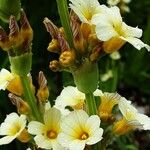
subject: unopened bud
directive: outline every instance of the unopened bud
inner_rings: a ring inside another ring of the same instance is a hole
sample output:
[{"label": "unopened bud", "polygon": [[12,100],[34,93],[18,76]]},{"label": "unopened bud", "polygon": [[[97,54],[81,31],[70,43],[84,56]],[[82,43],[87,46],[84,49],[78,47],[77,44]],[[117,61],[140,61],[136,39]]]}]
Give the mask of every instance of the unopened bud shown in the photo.
[{"label": "unopened bud", "polygon": [[97,61],[100,56],[102,47],[101,46],[100,44],[99,46],[95,47],[92,51],[92,52],[90,56],[90,61],[93,61],[91,62],[96,61]]},{"label": "unopened bud", "polygon": [[20,20],[21,28],[21,33],[20,33],[23,39],[23,44],[27,44],[22,46],[26,47],[25,48],[25,49],[28,48],[29,49],[31,41],[32,41],[33,37],[33,31],[29,23],[25,13],[22,9],[21,11],[21,16]]},{"label": "unopened bud", "polygon": [[94,47],[100,43],[100,42],[97,37],[96,35],[92,34],[90,34],[88,38],[88,45],[89,43],[90,47]]},{"label": "unopened bud", "polygon": [[75,61],[75,52],[72,50],[69,50],[62,52],[59,59],[60,64],[65,67],[68,67],[73,65]]},{"label": "unopened bud", "polygon": [[19,97],[11,93],[9,93],[8,97],[9,97],[13,105],[14,104],[17,108],[17,110],[19,114],[23,114],[26,115],[30,114],[30,108],[28,104]]},{"label": "unopened bud", "polygon": [[10,47],[9,40],[9,39],[6,33],[2,27],[0,25],[0,46],[3,50],[8,51]]},{"label": "unopened bud", "polygon": [[57,39],[58,29],[52,22],[52,21],[47,18],[45,18],[43,22],[47,30],[47,32],[49,32],[52,37],[52,39]]},{"label": "unopened bud", "polygon": [[48,49],[47,47],[48,51],[58,53],[60,53],[60,49],[58,40],[54,39],[52,39],[52,40],[49,44]]},{"label": "unopened bud", "polygon": [[81,28],[82,36],[83,34],[84,39],[88,39],[89,36],[91,32],[91,26],[90,25],[86,23],[82,23],[80,27]]},{"label": "unopened bud", "polygon": [[12,16],[11,15],[9,25],[10,31],[9,38],[10,42],[13,46],[16,45],[14,46],[19,45],[20,45],[21,41],[19,38],[19,28],[16,20],[14,16]]},{"label": "unopened bud", "polygon": [[63,34],[60,32],[58,34],[58,40],[61,51],[63,52],[69,49],[69,45]]},{"label": "unopened bud", "polygon": [[52,71],[56,72],[61,70],[61,66],[59,62],[57,60],[53,60],[52,62],[51,60],[49,67]]},{"label": "unopened bud", "polygon": [[47,98],[48,100],[49,94],[49,90],[47,85],[47,81],[42,71],[40,71],[39,74],[38,80],[39,88],[37,92],[37,96],[39,100],[39,101],[43,103],[44,102],[46,102]]}]

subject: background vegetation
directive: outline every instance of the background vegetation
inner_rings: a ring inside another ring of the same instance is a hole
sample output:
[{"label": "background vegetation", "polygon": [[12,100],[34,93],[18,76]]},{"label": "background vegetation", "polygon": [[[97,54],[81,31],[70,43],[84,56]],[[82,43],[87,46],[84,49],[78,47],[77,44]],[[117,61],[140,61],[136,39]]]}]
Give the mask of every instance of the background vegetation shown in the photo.
[{"label": "background vegetation", "polygon": [[[144,49],[140,51],[137,50],[127,43],[120,51],[121,56],[121,60],[113,60],[108,56],[103,57],[99,62],[100,74],[105,74],[110,68],[113,73],[113,77],[105,82],[100,82],[99,86],[101,90],[106,91],[113,92],[117,90],[119,94],[131,100],[139,106],[145,109],[148,116],[150,116],[150,54]],[[56,73],[52,72],[49,68],[49,62],[58,56],[54,54],[47,51],[47,47],[50,40],[50,36],[47,32],[42,22],[43,22],[44,17],[50,18],[56,25],[60,26],[60,23],[55,0],[22,0],[22,5],[27,15],[31,25],[34,31],[33,50],[33,61],[32,74],[35,86],[37,85],[37,76],[39,71],[42,70],[45,74],[48,80],[50,91],[50,100],[52,104],[54,99],[58,96],[63,87],[63,86],[72,85],[74,84],[71,75],[67,73]],[[138,25],[139,28],[143,29],[144,33],[142,38],[145,43],[150,44],[150,0],[131,0],[131,2],[129,5],[131,12],[123,14],[123,18],[126,23],[134,27]],[[112,142],[110,149],[127,150],[134,150],[138,149],[143,150],[150,149],[150,132],[137,131],[133,133],[119,138]],[[5,116],[13,111],[16,111],[15,107],[11,104],[7,96],[9,94],[5,91],[0,91],[0,123],[4,120]],[[27,147],[27,145],[20,144],[17,140],[6,146],[0,146],[0,150],[25,150]],[[9,68],[9,64],[8,59],[6,53],[1,50],[0,55],[0,68]],[[8,26],[1,22],[0,23],[2,26],[8,29]],[[107,0],[100,0],[101,3],[105,4]]]}]

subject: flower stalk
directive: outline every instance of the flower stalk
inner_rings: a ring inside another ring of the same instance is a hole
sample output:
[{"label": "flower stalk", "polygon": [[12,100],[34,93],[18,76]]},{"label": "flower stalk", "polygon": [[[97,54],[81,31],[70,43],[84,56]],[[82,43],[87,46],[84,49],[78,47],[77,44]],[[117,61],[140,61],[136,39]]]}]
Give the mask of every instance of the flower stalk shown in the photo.
[{"label": "flower stalk", "polygon": [[87,93],[86,95],[85,93],[86,99],[87,108],[86,108],[89,115],[96,115],[98,113],[97,110],[97,109],[94,96],[93,93]]},{"label": "flower stalk", "polygon": [[21,81],[24,89],[24,95],[27,102],[31,108],[32,114],[35,119],[39,121],[41,121],[41,116],[37,106],[36,99],[31,89],[28,77],[26,76],[20,76]]}]

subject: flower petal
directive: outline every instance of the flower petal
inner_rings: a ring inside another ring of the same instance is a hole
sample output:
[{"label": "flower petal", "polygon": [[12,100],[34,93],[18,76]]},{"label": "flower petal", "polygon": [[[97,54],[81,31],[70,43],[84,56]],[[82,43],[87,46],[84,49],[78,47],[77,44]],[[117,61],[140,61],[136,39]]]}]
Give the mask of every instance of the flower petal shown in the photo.
[{"label": "flower petal", "polygon": [[114,29],[112,25],[107,22],[103,22],[102,20],[102,22],[96,25],[96,27],[95,31],[97,36],[99,40],[103,41],[107,41],[111,39],[113,37],[118,36],[118,34]]},{"label": "flower petal", "polygon": [[83,150],[85,146],[85,141],[77,140],[73,140],[69,145],[69,149],[72,150]]},{"label": "flower petal", "polygon": [[133,37],[140,38],[142,35],[143,31],[137,27],[134,28],[134,27],[129,26],[123,22],[122,25],[122,30],[123,30],[125,35],[123,36],[126,37]]},{"label": "flower petal", "polygon": [[43,135],[37,135],[37,137],[36,135],[34,139],[39,148],[47,149],[51,149],[52,148],[51,141],[46,139]]},{"label": "flower petal", "polygon": [[101,140],[102,140],[103,129],[101,128],[97,128],[94,134],[94,135],[89,138],[88,139],[86,143],[86,144],[91,145],[92,145],[100,141]]},{"label": "flower petal", "polygon": [[118,105],[119,107],[119,109],[123,115],[123,117],[124,115],[127,120],[126,116],[127,118],[126,114],[127,116],[128,112],[132,112],[131,113],[136,115],[138,113],[136,108],[131,105],[131,101],[126,100],[123,96],[123,98],[121,98]]},{"label": "flower petal", "polygon": [[55,104],[57,106],[63,106],[61,107],[72,106],[77,104],[81,101],[84,101],[85,99],[85,94],[81,92],[75,87],[71,86],[68,86],[64,88],[61,93],[60,96],[57,97]]},{"label": "flower petal", "polygon": [[3,123],[1,124],[0,129],[0,135],[8,135],[10,131],[14,125],[15,124],[17,123],[15,122],[19,123],[20,127],[21,125],[21,129],[25,127],[26,122],[26,118],[25,115],[21,115],[20,118],[17,113],[12,113],[8,115],[7,116]]},{"label": "flower petal", "polygon": [[150,117],[147,116],[143,114],[139,114],[137,115],[137,119],[140,123],[141,124],[142,124],[144,130],[150,130]]},{"label": "flower petal", "polygon": [[1,90],[5,90],[9,83],[14,77],[9,71],[3,68],[2,70],[1,68],[0,75],[0,90],[3,89]]},{"label": "flower petal", "polygon": [[56,128],[60,128],[59,127],[61,116],[61,114],[59,110],[53,107],[53,108],[48,109],[50,110],[45,111],[44,117],[44,121],[45,125],[54,128],[52,129]]},{"label": "flower petal", "polygon": [[128,42],[133,45],[136,49],[140,50],[140,49],[145,47],[149,52],[150,50],[150,46],[144,43],[139,39],[138,38],[130,37],[125,38],[123,37],[119,37],[122,39]]},{"label": "flower petal", "polygon": [[45,126],[41,123],[36,121],[31,121],[28,125],[28,132],[31,134],[36,135],[44,133]]},{"label": "flower petal", "polygon": [[12,142],[16,137],[14,136],[6,136],[0,139],[0,145],[8,144]]},{"label": "flower petal", "polygon": [[89,129],[92,135],[95,131],[95,130],[99,128],[101,120],[100,122],[100,120],[99,116],[95,115],[91,115],[93,116],[90,116],[87,120],[85,124],[85,128],[89,131]]},{"label": "flower petal", "polygon": [[71,140],[72,142],[75,138],[72,136],[68,134],[64,133],[60,133],[58,136],[58,140],[61,145],[65,147],[68,147],[69,143],[71,143]]}]

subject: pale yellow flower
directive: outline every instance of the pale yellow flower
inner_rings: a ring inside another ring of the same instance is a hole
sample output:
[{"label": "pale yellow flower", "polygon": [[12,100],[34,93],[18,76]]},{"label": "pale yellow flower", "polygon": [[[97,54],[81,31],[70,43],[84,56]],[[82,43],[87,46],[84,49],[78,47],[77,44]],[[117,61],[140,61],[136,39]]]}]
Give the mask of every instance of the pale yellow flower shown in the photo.
[{"label": "pale yellow flower", "polygon": [[60,94],[60,96],[58,96],[55,102],[55,107],[59,109],[62,112],[61,110],[65,109],[66,106],[69,106],[73,108],[74,109],[82,109],[85,101],[85,94],[81,92],[76,88],[78,87],[68,86],[64,88]]},{"label": "pale yellow flower", "polygon": [[91,20],[93,16],[94,15],[101,12],[105,10],[105,6],[104,5],[100,5],[98,1],[99,0],[69,0],[71,3],[69,5],[73,11],[77,14],[81,21],[85,23],[90,23]]},{"label": "pale yellow flower", "polygon": [[120,1],[121,0],[107,0],[108,5],[113,6],[117,5]]},{"label": "pale yellow flower", "polygon": [[129,101],[124,98],[122,98],[119,102],[119,108],[123,116],[123,117],[114,124],[114,128],[113,129],[116,134],[120,134],[118,135],[124,134],[130,131],[135,129],[139,129],[150,130],[150,118],[147,116],[143,114],[139,113],[138,112],[136,108],[131,105],[131,101]]},{"label": "pale yellow flower", "polygon": [[12,74],[13,73],[11,73],[7,70],[3,68],[0,72],[0,90],[3,89],[1,90],[5,90],[10,82],[14,77]]},{"label": "pale yellow flower", "polygon": [[85,111],[81,110],[77,110],[72,112],[62,120],[61,126],[61,130],[62,130],[58,137],[59,140],[62,145],[69,148],[69,150],[83,150],[86,144],[87,145],[92,145],[98,142],[102,139],[103,130],[104,129],[100,128],[100,120],[98,116],[97,115],[93,115],[89,117],[87,113]]},{"label": "pale yellow flower", "polygon": [[7,144],[8,144],[14,140],[15,138],[19,138],[18,139],[22,136],[22,137],[24,136],[20,134],[24,133],[24,130],[26,126],[26,116],[24,115],[18,116],[18,114],[16,113],[12,113],[8,115],[7,116],[3,123],[1,124],[0,129],[0,135],[5,136],[1,138],[0,141],[0,145]]},{"label": "pale yellow flower", "polygon": [[39,148],[48,149],[59,150],[63,150],[63,148],[58,142],[58,135],[60,132],[61,131],[60,128],[61,114],[59,110],[55,108],[50,108],[50,109],[45,111],[44,116],[44,123],[43,123],[36,121],[31,121],[28,126],[28,131],[30,134],[37,135],[34,138],[35,142]]},{"label": "pale yellow flower", "polygon": [[144,47],[149,51],[150,51],[150,46],[144,43],[139,39],[142,35],[142,30],[137,27],[136,28],[129,26],[122,21],[122,19],[119,8],[115,6],[114,7],[108,8],[107,7],[107,12],[94,15],[92,19],[92,23],[96,25],[96,34],[99,40],[104,41],[103,47],[105,52],[109,53],[117,50],[121,48],[125,43],[125,42],[129,42],[131,44],[137,49],[139,50]]},{"label": "pale yellow flower", "polygon": [[113,120],[113,116],[112,111],[115,105],[117,105],[122,98],[118,93],[113,93],[103,92],[105,93],[99,92],[99,94],[94,95],[96,96],[100,96],[100,104],[98,110],[98,114],[99,112],[100,118],[104,121],[109,121],[110,119],[110,122],[112,118]]}]

